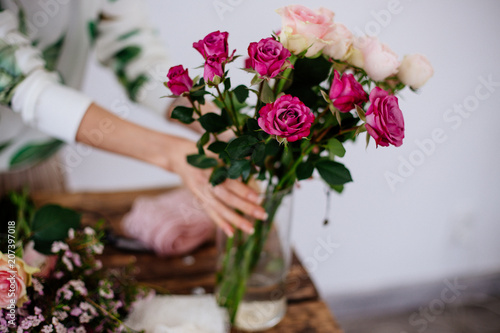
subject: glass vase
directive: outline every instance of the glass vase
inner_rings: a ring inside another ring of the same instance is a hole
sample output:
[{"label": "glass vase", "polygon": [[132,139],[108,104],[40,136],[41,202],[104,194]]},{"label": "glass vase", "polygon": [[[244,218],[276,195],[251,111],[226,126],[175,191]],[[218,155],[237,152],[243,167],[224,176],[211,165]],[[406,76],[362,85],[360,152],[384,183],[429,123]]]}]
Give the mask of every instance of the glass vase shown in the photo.
[{"label": "glass vase", "polygon": [[287,304],[285,294],[285,280],[289,270],[291,259],[290,237],[292,202],[293,197],[291,189],[276,192],[268,189],[263,195],[262,204],[268,214],[268,218],[264,220],[254,220],[254,227],[255,231],[251,236],[236,229],[234,236],[229,238],[219,229],[217,235],[218,264],[216,284],[216,295],[219,305],[227,308],[231,324],[238,329],[249,332],[258,331],[272,327],[279,323],[286,313]]}]

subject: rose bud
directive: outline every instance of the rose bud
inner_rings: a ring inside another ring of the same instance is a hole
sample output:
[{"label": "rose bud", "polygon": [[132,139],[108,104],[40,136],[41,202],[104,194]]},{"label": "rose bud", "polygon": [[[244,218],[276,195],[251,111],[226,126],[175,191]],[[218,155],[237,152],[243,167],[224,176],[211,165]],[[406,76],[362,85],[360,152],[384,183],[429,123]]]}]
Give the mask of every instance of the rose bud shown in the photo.
[{"label": "rose bud", "polygon": [[433,76],[434,72],[433,68],[428,59],[424,55],[418,54],[414,54],[405,56],[399,68],[398,77],[402,83],[409,86],[414,89],[417,89],[421,87]]},{"label": "rose bud", "polygon": [[368,94],[364,90],[361,84],[356,80],[352,74],[344,73],[341,79],[338,72],[334,69],[334,77],[331,88],[329,94],[330,99],[333,101],[333,105],[342,112],[348,112],[355,108],[355,105],[360,105],[364,103],[368,100]]},{"label": "rose bud", "polygon": [[184,69],[182,65],[171,67],[166,77],[170,80],[167,83],[167,87],[171,90],[174,95],[180,96],[185,92],[189,92],[193,85],[193,82],[188,73],[188,69]]}]

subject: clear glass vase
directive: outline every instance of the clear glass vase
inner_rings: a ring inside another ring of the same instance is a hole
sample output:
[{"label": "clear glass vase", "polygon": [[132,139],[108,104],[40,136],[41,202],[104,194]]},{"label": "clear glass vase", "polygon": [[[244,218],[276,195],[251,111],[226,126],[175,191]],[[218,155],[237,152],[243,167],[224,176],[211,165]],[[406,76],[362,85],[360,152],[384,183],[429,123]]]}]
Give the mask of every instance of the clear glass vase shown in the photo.
[{"label": "clear glass vase", "polygon": [[219,229],[217,237],[218,261],[216,295],[219,305],[227,308],[232,325],[241,330],[250,332],[263,330],[274,326],[279,323],[286,313],[285,280],[289,270],[291,259],[290,237],[292,201],[293,197],[291,189],[274,192],[270,190],[263,194],[262,206],[266,209],[269,216],[267,220],[254,220],[255,233],[248,235],[240,231],[236,231],[234,236],[229,238]]}]

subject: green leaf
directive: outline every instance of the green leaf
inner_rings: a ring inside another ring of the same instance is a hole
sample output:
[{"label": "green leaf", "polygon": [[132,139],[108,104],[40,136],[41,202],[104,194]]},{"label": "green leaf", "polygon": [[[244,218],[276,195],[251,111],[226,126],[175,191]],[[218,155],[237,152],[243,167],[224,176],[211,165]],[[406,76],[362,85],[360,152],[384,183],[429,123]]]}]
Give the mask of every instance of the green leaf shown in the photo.
[{"label": "green leaf", "polygon": [[255,163],[255,165],[261,166],[263,167],[265,162],[266,154],[266,145],[263,143],[261,143],[256,145],[251,157],[253,162]]},{"label": "green leaf", "polygon": [[251,84],[251,86],[256,85],[262,82],[263,81],[265,80],[261,78],[260,77],[257,73],[253,78],[252,78],[250,86]]},{"label": "green leaf", "polygon": [[245,159],[241,160],[237,160],[232,162],[230,167],[228,173],[229,178],[234,179],[236,179],[240,177],[240,176],[244,179],[248,178],[249,175],[251,170],[251,164],[249,160]]},{"label": "green leaf", "polygon": [[224,86],[225,90],[230,90],[231,86],[231,82],[229,77],[227,77],[224,81]]},{"label": "green leaf", "polygon": [[335,185],[331,186],[332,189],[336,191],[336,192],[340,194],[341,193],[342,193],[344,189],[344,185]]},{"label": "green leaf", "polygon": [[191,89],[190,94],[192,100],[197,102],[201,104],[205,104],[205,99],[204,95],[211,94],[205,90],[205,84],[203,78],[201,78],[198,84],[197,84]]},{"label": "green leaf", "polygon": [[214,168],[214,169],[209,179],[210,183],[214,186],[218,185],[225,181],[227,179],[228,175],[228,171],[226,167],[221,166]]},{"label": "green leaf", "polygon": [[272,89],[269,85],[267,81],[263,81],[263,87],[262,92],[260,96],[260,100],[264,103],[273,103],[275,100],[275,95]]},{"label": "green leaf", "polygon": [[238,102],[243,103],[245,102],[249,95],[249,92],[247,87],[243,85],[238,85],[233,91]]},{"label": "green leaf", "polygon": [[280,150],[282,146],[275,140],[270,140],[270,141],[266,143],[266,155],[270,155],[272,156],[277,155]]},{"label": "green leaf", "polygon": [[216,166],[218,165],[218,161],[214,158],[210,158],[203,154],[195,154],[191,155],[188,155],[187,158],[188,163],[192,165],[193,166],[203,169],[211,168]]},{"label": "green leaf", "polygon": [[348,169],[342,164],[334,161],[321,159],[323,160],[316,162],[316,168],[321,176],[330,186],[341,185],[352,181],[352,178]]},{"label": "green leaf", "polygon": [[314,169],[314,164],[309,161],[308,161],[300,163],[297,167],[296,171],[297,179],[300,180],[307,179],[311,177],[313,173]]},{"label": "green leaf", "polygon": [[225,130],[229,125],[226,117],[222,117],[222,116],[212,112],[210,113],[205,114],[199,118],[199,121],[203,128],[207,131],[212,133],[216,133]]},{"label": "green leaf", "polygon": [[253,151],[253,146],[259,142],[258,138],[248,135],[243,135],[236,138],[230,142],[226,148],[226,151],[231,159],[235,160],[249,156]]},{"label": "green leaf", "polygon": [[333,156],[345,157],[344,156],[346,152],[346,151],[342,144],[339,140],[335,138],[331,138],[328,142],[327,148],[331,155],[331,156],[333,160]]},{"label": "green leaf", "polygon": [[204,149],[203,147],[208,143],[210,138],[210,134],[209,132],[205,132],[200,138],[197,142],[197,147],[200,155],[201,154],[205,154]]},{"label": "green leaf", "polygon": [[11,169],[16,168],[27,165],[32,165],[36,163],[46,159],[51,156],[61,148],[64,144],[62,141],[54,139],[40,144],[36,143],[30,143],[24,146],[13,155],[10,161],[10,165],[9,165]]},{"label": "green leaf", "polygon": [[208,150],[213,152],[217,154],[219,154],[225,150],[227,146],[228,143],[227,142],[219,141],[215,141],[208,146]]},{"label": "green leaf", "polygon": [[361,120],[365,122],[366,120],[365,112],[359,105],[355,105],[356,111],[358,115],[358,116]]},{"label": "green leaf", "polygon": [[190,107],[180,106],[176,106],[172,112],[171,117],[172,119],[176,119],[185,124],[191,124],[195,119],[193,118],[194,108]]},{"label": "green leaf", "polygon": [[32,225],[34,248],[39,252],[45,254],[51,254],[51,246],[54,241],[62,241],[67,238],[69,229],[72,228],[77,230],[80,226],[81,215],[73,210],[61,207],[61,206],[51,204],[41,207],[34,215]]}]

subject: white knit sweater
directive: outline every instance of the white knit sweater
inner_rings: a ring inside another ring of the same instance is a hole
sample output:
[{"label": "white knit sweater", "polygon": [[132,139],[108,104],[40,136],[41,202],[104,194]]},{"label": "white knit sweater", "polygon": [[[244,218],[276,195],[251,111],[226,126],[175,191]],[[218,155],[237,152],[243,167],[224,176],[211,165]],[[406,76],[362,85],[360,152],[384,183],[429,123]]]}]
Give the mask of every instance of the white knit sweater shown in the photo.
[{"label": "white knit sweater", "polygon": [[159,98],[166,93],[162,84],[169,67],[165,50],[160,40],[148,23],[143,0],[0,0],[0,171],[30,165],[56,151],[63,142],[73,142],[81,120],[92,100],[79,91],[90,51],[94,48],[99,61],[113,70],[131,99],[161,112],[166,108],[167,101]]}]

